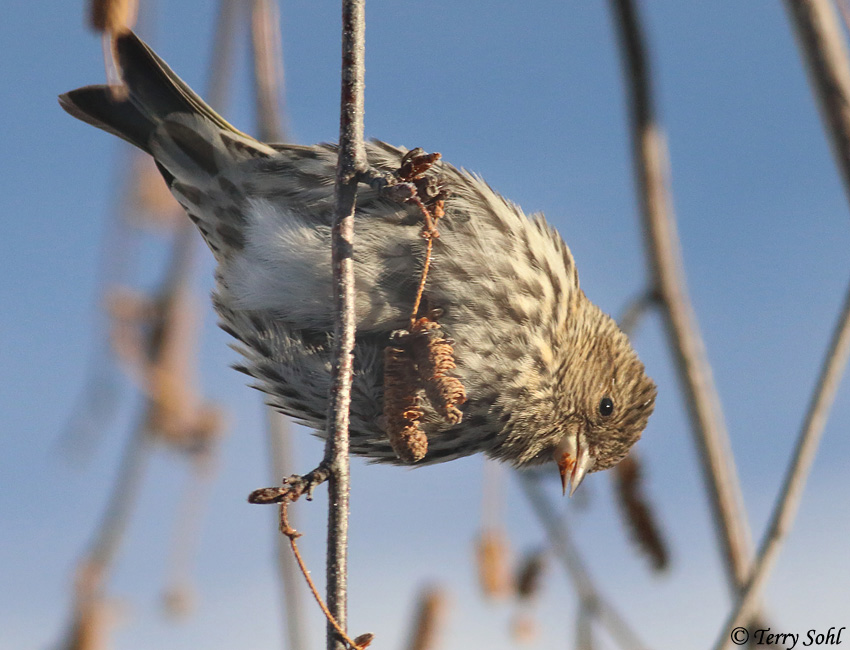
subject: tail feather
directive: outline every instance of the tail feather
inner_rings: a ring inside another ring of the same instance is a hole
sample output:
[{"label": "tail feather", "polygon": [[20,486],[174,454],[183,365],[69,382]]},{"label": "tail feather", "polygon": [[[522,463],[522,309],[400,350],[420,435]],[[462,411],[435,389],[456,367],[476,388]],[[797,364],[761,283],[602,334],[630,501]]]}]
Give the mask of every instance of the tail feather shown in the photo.
[{"label": "tail feather", "polygon": [[96,85],[77,89],[59,96],[60,106],[73,117],[121,138],[144,151],[150,153],[149,140],[156,126],[153,120],[129,101],[114,100],[112,91],[108,86]]},{"label": "tail feather", "polygon": [[161,120],[173,113],[187,113],[199,115],[209,120],[219,128],[247,137],[218,114],[202,99],[145,43],[132,32],[128,32],[116,38],[116,48],[123,78],[130,91],[130,100],[142,110],[151,114]]},{"label": "tail feather", "polygon": [[220,262],[244,246],[245,185],[257,162],[280,155],[276,150],[235,129],[200,98],[139,38],[130,32],[116,38],[115,48],[126,89],[126,98],[115,99],[111,90],[105,86],[90,86],[69,92],[59,98],[60,105],[71,115],[105,131],[118,136],[152,155],[172,193],[196,224],[210,248]]},{"label": "tail feather", "polygon": [[231,125],[207,104],[184,82],[140,39],[131,31],[116,37],[115,46],[122,75],[128,90],[127,99],[115,99],[109,87],[101,85],[90,86],[71,91],[60,96],[59,102],[63,109],[74,117],[121,138],[151,154],[151,139],[159,124],[175,113],[186,113],[203,117],[219,129],[230,132],[242,138],[252,139]]}]

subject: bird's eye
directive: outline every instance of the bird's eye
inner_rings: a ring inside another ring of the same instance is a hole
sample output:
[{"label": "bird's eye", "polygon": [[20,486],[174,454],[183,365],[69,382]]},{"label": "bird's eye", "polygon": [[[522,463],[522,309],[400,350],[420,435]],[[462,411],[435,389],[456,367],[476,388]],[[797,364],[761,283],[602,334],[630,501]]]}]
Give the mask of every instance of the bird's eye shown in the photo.
[{"label": "bird's eye", "polygon": [[599,404],[599,413],[604,417],[609,417],[613,412],[614,408],[614,404],[611,398],[607,397],[603,397]]}]

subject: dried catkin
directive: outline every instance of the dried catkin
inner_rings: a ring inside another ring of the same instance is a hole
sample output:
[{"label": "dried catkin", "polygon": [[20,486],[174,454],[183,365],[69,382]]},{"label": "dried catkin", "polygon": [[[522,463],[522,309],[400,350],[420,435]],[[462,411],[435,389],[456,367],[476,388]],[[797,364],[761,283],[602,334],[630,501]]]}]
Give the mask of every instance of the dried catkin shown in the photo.
[{"label": "dried catkin", "polygon": [[132,28],[135,22],[137,13],[137,0],[92,0],[90,7],[90,21],[93,28],[99,32],[118,33],[124,32]]},{"label": "dried catkin", "polygon": [[489,528],[482,531],[480,536],[476,542],[476,554],[479,583],[483,593],[487,598],[498,599],[504,598],[511,594],[513,587],[510,570],[509,549],[506,535],[499,529]]},{"label": "dried catkin", "polygon": [[655,570],[660,571],[666,569],[669,561],[667,546],[657,525],[656,520],[642,489],[641,468],[635,456],[627,456],[616,468],[616,490],[622,513],[632,533],[633,538],[649,557]]},{"label": "dried catkin", "polygon": [[520,600],[526,600],[534,598],[541,590],[542,577],[545,567],[545,552],[540,550],[535,550],[527,555],[521,564],[516,577],[516,585],[515,589],[517,596]]},{"label": "dried catkin", "polygon": [[413,463],[422,459],[427,452],[428,444],[426,435],[419,427],[419,421],[423,415],[418,394],[419,388],[417,376],[413,361],[405,346],[396,341],[387,346],[384,351],[384,414],[388,438],[395,453],[403,461]]},{"label": "dried catkin", "polygon": [[427,587],[420,593],[416,608],[413,627],[407,646],[408,650],[436,650],[440,645],[440,637],[448,611],[448,600],[446,592],[437,587]]},{"label": "dried catkin", "polygon": [[417,367],[420,381],[425,390],[426,395],[433,408],[449,423],[456,424],[462,421],[462,413],[457,406],[464,403],[467,399],[464,386],[459,379],[448,374],[456,368],[452,341],[443,336],[438,323],[423,318],[414,325],[414,332],[411,336],[411,352]]}]

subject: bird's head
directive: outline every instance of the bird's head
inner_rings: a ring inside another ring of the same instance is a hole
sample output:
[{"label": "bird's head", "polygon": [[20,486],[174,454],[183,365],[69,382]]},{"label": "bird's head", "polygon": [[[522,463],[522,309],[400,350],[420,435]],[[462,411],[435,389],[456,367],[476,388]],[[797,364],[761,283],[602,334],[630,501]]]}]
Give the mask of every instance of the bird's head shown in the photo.
[{"label": "bird's head", "polygon": [[552,451],[552,455],[560,470],[564,491],[569,484],[572,495],[587,473],[607,469],[621,461],[640,437],[654,408],[656,389],[654,382],[646,375],[644,367],[627,338],[613,320],[580,293],[579,301],[572,312],[555,374],[554,389],[562,418],[560,428],[562,435]]}]

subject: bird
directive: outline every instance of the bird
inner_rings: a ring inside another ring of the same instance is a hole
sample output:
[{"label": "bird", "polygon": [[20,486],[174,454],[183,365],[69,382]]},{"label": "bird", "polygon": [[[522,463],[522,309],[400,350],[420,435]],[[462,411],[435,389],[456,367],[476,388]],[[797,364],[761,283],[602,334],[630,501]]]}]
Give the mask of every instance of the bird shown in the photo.
[{"label": "bird", "polygon": [[[432,258],[421,303],[428,308],[424,319],[453,354],[444,374],[462,385],[463,395],[451,405],[456,417],[447,417],[416,383],[409,389],[428,448],[411,460],[396,452],[390,441],[385,405],[387,354],[402,333],[410,334],[411,311],[427,253],[423,233],[423,201],[400,201],[375,184],[361,184],[356,198],[354,259],[356,326],[350,419],[350,452],[376,462],[418,466],[444,462],[477,453],[522,468],[554,461],[571,495],[587,475],[617,465],[641,436],[655,405],[656,387],[623,331],[581,290],[575,260],[566,243],[541,214],[529,216],[476,175],[432,157],[413,177],[431,202],[440,199],[439,237],[431,238]],[[331,256],[337,146],[262,143],[232,126],[209,106],[140,38],[128,31],[114,37],[114,50],[125,88],[121,94],[104,85],[86,86],[59,96],[60,106],[74,117],[121,138],[151,155],[170,190],[199,230],[217,262],[213,304],[243,361],[234,366],[249,376],[271,406],[325,436],[334,337]],[[374,140],[365,144],[369,168],[385,178],[396,176],[416,152]]]}]

